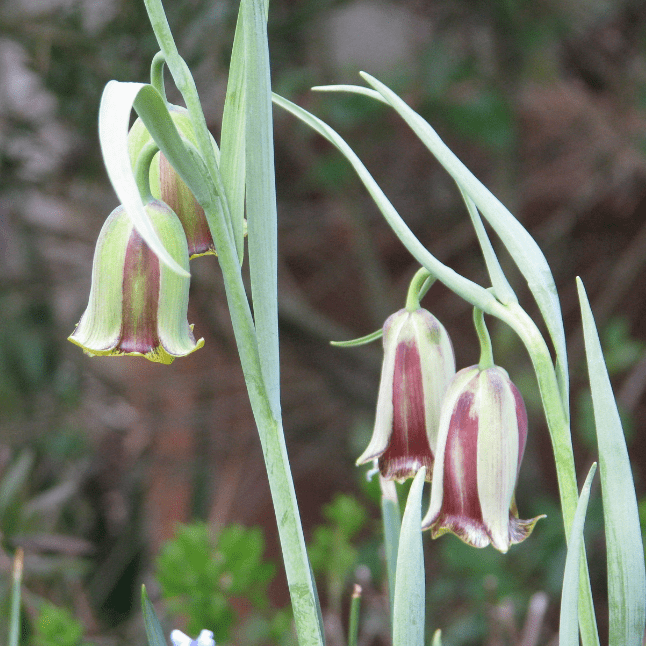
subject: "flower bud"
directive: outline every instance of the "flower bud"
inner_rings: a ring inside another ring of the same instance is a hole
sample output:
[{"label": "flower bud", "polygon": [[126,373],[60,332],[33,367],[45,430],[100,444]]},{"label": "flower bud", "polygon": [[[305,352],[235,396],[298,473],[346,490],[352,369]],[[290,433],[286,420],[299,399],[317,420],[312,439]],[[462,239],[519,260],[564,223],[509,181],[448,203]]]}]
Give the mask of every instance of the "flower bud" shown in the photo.
[{"label": "flower bud", "polygon": [[455,363],[452,345],[445,328],[434,316],[424,309],[413,311],[402,309],[389,317],[384,324],[383,333],[384,358],[379,389],[374,430],[370,443],[356,463],[360,465],[378,457],[380,472],[384,478],[402,480],[414,476],[423,465],[427,468],[427,477],[430,481],[436,449],[441,402],[451,378],[455,373]]},{"label": "flower bud", "polygon": [[524,451],[527,433],[527,415],[522,397],[504,369],[495,366],[482,370],[477,365],[461,370],[456,374],[447,391],[441,412],[435,469],[433,474],[430,507],[422,523],[424,529],[430,528],[434,538],[451,531],[470,546],[485,547],[490,543],[504,554],[510,546],[527,538],[540,516],[530,520],[519,520],[514,498],[516,482]]},{"label": "flower bud", "polygon": [[[196,343],[187,319],[188,296],[190,279],[177,274],[161,263],[140,236],[123,207],[119,206],[109,216],[103,226],[95,248],[89,304],[69,340],[78,345],[89,355],[139,355],[153,361],[169,364],[178,356],[186,355],[203,346],[203,338]],[[164,203],[154,200],[145,205],[145,209],[159,237],[170,255],[188,272],[188,256],[186,240],[180,223],[174,212]]]},{"label": "flower bud", "polygon": [[[150,186],[153,197],[166,203],[174,210],[181,222],[187,239],[190,259],[203,255],[216,253],[214,244],[204,211],[186,184],[160,151],[154,156],[150,169]],[[142,121],[139,117],[133,125],[128,135],[128,143],[131,163],[133,169],[142,148],[153,139]],[[185,108],[171,105],[169,109],[172,120],[181,136],[198,146],[188,112]],[[214,140],[212,145],[217,149]]]}]

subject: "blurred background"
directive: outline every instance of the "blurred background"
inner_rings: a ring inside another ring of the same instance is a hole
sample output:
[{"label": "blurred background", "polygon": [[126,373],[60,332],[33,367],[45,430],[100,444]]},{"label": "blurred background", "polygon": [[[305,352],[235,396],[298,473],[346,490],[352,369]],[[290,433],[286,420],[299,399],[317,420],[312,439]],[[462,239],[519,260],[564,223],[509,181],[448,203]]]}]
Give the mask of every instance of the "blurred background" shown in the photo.
[{"label": "blurred background", "polygon": [[[102,223],[117,203],[104,171],[97,138],[98,101],[109,79],[146,82],[155,43],[141,0],[4,0],[0,5],[0,640],[13,553],[25,549],[23,643],[37,646],[120,645],[145,643],[137,595],[145,582],[166,628],[213,629],[218,643],[290,643],[288,598],[263,462],[236,354],[216,257],[193,260],[189,320],[206,347],[168,367],[133,358],[88,358],[67,341],[87,303],[93,248]],[[421,241],[444,263],[483,284],[484,267],[467,214],[452,181],[394,112],[363,97],[311,93],[311,85],[359,81],[359,69],[386,81],[432,124],[453,150],[526,226],[544,251],[559,287],[570,351],[575,456],[581,479],[597,454],[574,278],[581,275],[590,296],[622,414],[642,509],[646,460],[646,272],[646,5],[638,0],[399,0],[271,0],[269,30],[274,90],[325,119],[347,139]],[[333,348],[328,341],[359,337],[380,328],[387,315],[403,306],[407,284],[417,267],[388,228],[342,156],[290,116],[275,110],[275,136],[279,224],[279,280],[283,411],[288,448],[331,646],[344,644],[351,584],[360,582],[364,591],[360,644],[388,644],[388,615],[380,541],[378,491],[353,464],[370,437],[381,359],[379,343],[355,349]],[[522,519],[546,513],[530,539],[507,554],[468,548],[452,537],[426,541],[428,628],[442,628],[446,645],[554,644],[565,553],[551,445],[526,352],[510,330],[491,321],[495,357],[519,387],[529,408],[530,434],[516,499]],[[165,3],[180,51],[193,69],[211,131],[218,140],[237,2],[186,0]],[[469,306],[437,284],[423,300],[451,334],[459,368],[476,363],[479,354]],[[604,535],[597,483],[585,530],[602,643],[607,639]],[[503,252],[503,264],[529,314],[538,313],[524,282]]]}]

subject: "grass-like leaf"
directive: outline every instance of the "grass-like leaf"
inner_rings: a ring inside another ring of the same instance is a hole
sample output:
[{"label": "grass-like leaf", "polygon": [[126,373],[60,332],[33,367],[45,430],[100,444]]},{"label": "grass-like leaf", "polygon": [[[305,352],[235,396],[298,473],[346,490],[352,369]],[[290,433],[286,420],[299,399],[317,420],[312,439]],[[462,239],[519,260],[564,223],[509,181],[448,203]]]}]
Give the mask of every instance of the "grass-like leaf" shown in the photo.
[{"label": "grass-like leaf", "polygon": [[598,445],[607,554],[609,610],[609,646],[637,646],[642,644],[646,619],[646,578],[643,547],[633,478],[624,435],[592,312],[582,282],[577,278],[577,285],[581,310]]},{"label": "grass-like leaf", "polygon": [[583,531],[592,480],[596,471],[597,465],[595,462],[591,467],[582,489],[577,506],[569,538],[562,593],[559,634],[559,646],[579,646],[578,606],[580,571],[580,562],[583,545]]},{"label": "grass-like leaf", "polygon": [[391,481],[387,481],[379,476],[381,489],[381,505],[382,519],[384,530],[384,548],[386,560],[391,621],[394,609],[394,599],[397,564],[397,560],[399,545],[399,539],[401,528],[401,513],[395,483]]},{"label": "grass-like leaf", "polygon": [[246,186],[249,264],[254,314],[262,372],[269,401],[275,416],[280,409],[280,393],[277,296],[277,218],[274,169],[273,130],[269,57],[266,28],[265,5],[263,0],[243,0],[245,60],[246,152]]},{"label": "grass-like leaf", "polygon": [[425,584],[421,526],[421,501],[426,469],[422,467],[415,477],[409,493],[407,503],[402,520],[398,551],[393,613],[393,646],[424,646],[425,602]]},{"label": "grass-like leaf", "polygon": [[142,613],[149,646],[168,646],[160,623],[154,608],[148,597],[146,590],[145,585],[142,585],[141,599],[142,607]]},{"label": "grass-like leaf", "polygon": [[241,4],[239,10],[229,70],[226,98],[223,113],[221,134],[220,171],[228,203],[234,235],[234,239],[240,264],[244,255],[244,228],[245,168],[246,124],[245,57],[243,7]]},{"label": "grass-like leaf", "polygon": [[435,277],[457,294],[472,304],[489,313],[493,313],[492,309],[498,303],[492,294],[482,287],[458,274],[435,258],[416,237],[403,220],[359,158],[339,134],[322,121],[307,111],[286,99],[274,93],[273,100],[275,104],[290,112],[332,143],[346,158],[350,163],[394,232],[415,259]]}]

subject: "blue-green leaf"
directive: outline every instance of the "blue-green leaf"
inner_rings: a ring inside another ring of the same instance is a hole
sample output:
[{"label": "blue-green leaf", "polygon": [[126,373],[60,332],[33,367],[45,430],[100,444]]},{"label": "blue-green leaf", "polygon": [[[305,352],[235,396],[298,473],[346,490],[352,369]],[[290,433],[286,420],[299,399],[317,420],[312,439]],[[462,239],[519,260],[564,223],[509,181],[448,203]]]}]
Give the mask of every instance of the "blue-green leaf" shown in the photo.
[{"label": "blue-green leaf", "polygon": [[584,484],[580,495],[570,533],[564,576],[561,604],[559,635],[559,646],[579,646],[578,605],[581,555],[583,551],[583,531],[592,480],[598,464],[593,463]]},{"label": "blue-green leaf", "polygon": [[401,515],[395,482],[385,480],[379,475],[381,490],[381,504],[382,518],[384,530],[384,543],[387,571],[391,618],[394,610],[394,598],[399,540],[401,528]]},{"label": "blue-green leaf", "polygon": [[586,352],[597,434],[607,553],[609,612],[609,646],[641,646],[646,620],[646,578],[643,548],[634,483],[624,435],[592,312],[582,282],[577,278],[577,284],[581,309]]},{"label": "blue-green leaf", "polygon": [[222,120],[220,162],[220,171],[225,192],[227,197],[238,257],[241,264],[244,253],[244,209],[245,187],[245,126],[246,122],[245,73],[245,55],[243,9],[242,3],[239,10],[232,52],[227,85],[227,91]]},{"label": "blue-green leaf", "polygon": [[413,480],[402,520],[398,551],[393,614],[393,646],[424,646],[425,606],[425,582],[421,527],[421,501],[426,469],[422,467]]},{"label": "blue-green leaf", "polygon": [[278,415],[280,408],[280,394],[277,295],[277,219],[274,168],[273,130],[270,75],[264,0],[243,0],[244,15],[246,136],[246,183],[249,263],[254,315],[262,372],[270,404],[274,415]]},{"label": "blue-green leaf", "polygon": [[142,613],[149,646],[168,646],[158,618],[154,608],[148,597],[146,590],[145,585],[142,585],[141,599],[142,607]]}]

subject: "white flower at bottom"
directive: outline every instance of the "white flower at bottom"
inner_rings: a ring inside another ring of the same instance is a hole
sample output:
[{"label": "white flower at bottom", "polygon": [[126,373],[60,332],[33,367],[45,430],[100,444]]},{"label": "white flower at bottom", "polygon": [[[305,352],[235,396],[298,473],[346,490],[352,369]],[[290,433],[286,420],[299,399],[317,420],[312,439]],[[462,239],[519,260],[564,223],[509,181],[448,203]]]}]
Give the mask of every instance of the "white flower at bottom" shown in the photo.
[{"label": "white flower at bottom", "polygon": [[196,640],[193,640],[188,636],[176,629],[171,632],[170,638],[174,646],[215,646],[215,642],[213,638],[213,633],[208,630],[202,630]]}]

